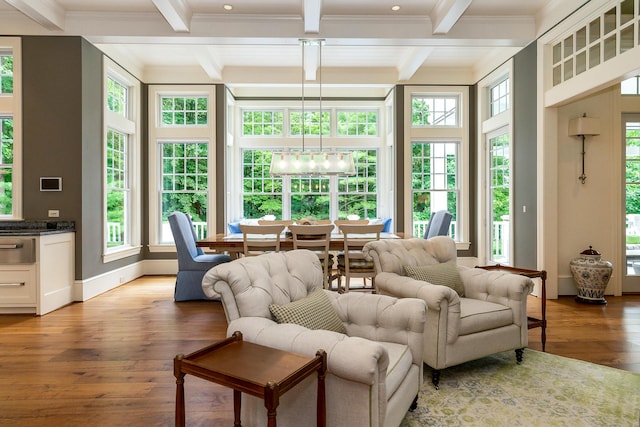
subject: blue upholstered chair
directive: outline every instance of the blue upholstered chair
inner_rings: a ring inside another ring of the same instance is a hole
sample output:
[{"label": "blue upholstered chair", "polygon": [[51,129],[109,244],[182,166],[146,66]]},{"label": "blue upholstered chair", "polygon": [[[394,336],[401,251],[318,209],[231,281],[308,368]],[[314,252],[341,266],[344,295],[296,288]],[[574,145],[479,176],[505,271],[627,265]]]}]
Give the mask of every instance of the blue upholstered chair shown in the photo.
[{"label": "blue upholstered chair", "polygon": [[435,236],[447,236],[452,218],[452,214],[445,210],[441,210],[436,212],[432,213],[424,235],[425,240]]},{"label": "blue upholstered chair", "polygon": [[204,254],[203,249],[196,246],[196,242],[197,238],[193,224],[189,216],[181,212],[175,212],[169,215],[168,219],[175,243],[177,252],[178,262],[178,270],[174,295],[174,301],[199,300],[204,300],[209,299],[202,290],[202,278],[209,269],[219,264],[231,261],[231,259],[228,255],[220,254]]}]

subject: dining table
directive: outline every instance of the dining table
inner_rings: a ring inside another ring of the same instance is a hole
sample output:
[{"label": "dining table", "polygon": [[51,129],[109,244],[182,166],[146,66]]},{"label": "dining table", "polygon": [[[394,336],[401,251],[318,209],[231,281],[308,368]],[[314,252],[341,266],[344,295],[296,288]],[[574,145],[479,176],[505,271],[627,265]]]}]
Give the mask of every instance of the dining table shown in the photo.
[{"label": "dining table", "polygon": [[[229,234],[219,233],[196,241],[196,246],[208,249],[217,253],[228,253],[234,259],[238,258],[243,252],[243,242],[244,238],[242,233],[237,233]],[[344,249],[344,236],[340,233],[331,233],[329,251],[340,251]],[[285,233],[281,236],[280,247],[281,251],[293,250],[293,239],[290,234]],[[380,239],[393,239],[404,238],[402,233],[381,232]],[[363,246],[368,241],[365,235],[361,240]],[[371,234],[371,240],[375,240],[375,234]]]}]

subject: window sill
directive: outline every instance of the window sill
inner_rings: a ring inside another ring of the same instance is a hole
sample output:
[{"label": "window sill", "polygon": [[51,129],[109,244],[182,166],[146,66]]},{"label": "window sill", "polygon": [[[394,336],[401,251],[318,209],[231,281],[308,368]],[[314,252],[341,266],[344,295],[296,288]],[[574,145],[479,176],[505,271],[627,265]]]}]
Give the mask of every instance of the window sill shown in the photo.
[{"label": "window sill", "polygon": [[103,256],[103,263],[106,263],[122,259],[128,257],[140,254],[141,250],[141,246],[130,246],[125,248],[119,249],[112,252],[105,253]]}]

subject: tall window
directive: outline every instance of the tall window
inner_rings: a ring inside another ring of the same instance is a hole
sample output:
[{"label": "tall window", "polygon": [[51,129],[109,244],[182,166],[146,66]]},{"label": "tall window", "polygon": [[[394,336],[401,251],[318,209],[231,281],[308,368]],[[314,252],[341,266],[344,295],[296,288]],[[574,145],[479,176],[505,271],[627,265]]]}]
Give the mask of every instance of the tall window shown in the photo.
[{"label": "tall window", "polygon": [[431,213],[441,210],[446,210],[453,214],[451,236],[456,240],[455,229],[459,192],[458,181],[456,173],[458,169],[458,143],[448,142],[413,142],[412,147],[411,181],[413,212],[414,236],[424,235],[424,229],[428,223]]},{"label": "tall window", "polygon": [[104,261],[108,262],[139,253],[141,245],[140,221],[141,204],[137,190],[140,186],[140,169],[137,164],[140,154],[140,137],[138,108],[140,93],[139,82],[118,66],[105,58],[104,69],[105,69],[104,146]]},{"label": "tall window", "polygon": [[20,52],[20,38],[0,37],[0,219],[21,219],[22,215],[21,187],[22,181],[21,157],[22,149],[21,89]]},{"label": "tall window", "polygon": [[[207,202],[209,185],[208,178],[209,170],[208,142],[184,141],[171,140],[173,141],[160,141],[161,165],[161,217],[163,225],[161,232],[161,242],[173,241],[168,226],[168,215],[175,211],[183,212],[190,215],[200,237],[206,236],[207,230]],[[192,127],[207,124],[209,119],[208,98],[204,96],[160,96],[162,125],[171,127],[180,126]]]},{"label": "tall window", "polygon": [[404,210],[405,232],[417,237],[424,236],[431,214],[440,210],[446,210],[451,213],[452,219],[448,235],[455,240],[458,248],[462,250],[468,249],[469,239],[469,145],[468,127],[469,117],[461,107],[468,104],[468,87],[452,87],[426,86],[405,88],[405,110],[411,113],[405,115],[405,163],[404,181],[409,192],[405,198]]},{"label": "tall window", "polygon": [[490,259],[495,262],[507,264],[511,262],[509,253],[510,243],[510,155],[509,133],[500,133],[501,134],[489,138],[489,173],[490,191],[489,196],[490,212],[492,212],[490,237],[491,239],[491,246]]},{"label": "tall window", "polygon": [[174,251],[173,238],[167,217],[175,211],[182,212],[191,217],[198,238],[204,238],[210,233],[215,233],[215,199],[211,192],[215,185],[215,170],[211,167],[215,162],[215,151],[213,145],[215,130],[212,108],[214,85],[196,86],[149,86],[149,186],[152,190],[149,195],[150,216],[149,227],[150,251]]}]

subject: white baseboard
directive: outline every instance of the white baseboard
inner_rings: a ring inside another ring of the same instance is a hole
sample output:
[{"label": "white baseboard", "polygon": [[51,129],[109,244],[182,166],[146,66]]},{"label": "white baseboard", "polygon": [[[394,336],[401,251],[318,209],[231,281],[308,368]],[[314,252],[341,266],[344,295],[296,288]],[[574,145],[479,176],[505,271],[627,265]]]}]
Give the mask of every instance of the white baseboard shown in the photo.
[{"label": "white baseboard", "polygon": [[144,260],[103,274],[86,279],[75,281],[73,291],[74,301],[85,301],[144,275],[155,275],[176,274],[177,270],[177,260]]}]

